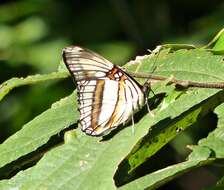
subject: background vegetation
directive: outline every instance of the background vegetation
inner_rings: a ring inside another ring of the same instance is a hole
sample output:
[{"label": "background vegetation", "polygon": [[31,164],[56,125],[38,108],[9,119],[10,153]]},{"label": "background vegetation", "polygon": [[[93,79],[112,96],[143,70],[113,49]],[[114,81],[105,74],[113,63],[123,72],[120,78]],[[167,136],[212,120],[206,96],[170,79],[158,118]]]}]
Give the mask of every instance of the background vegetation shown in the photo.
[{"label": "background vegetation", "polygon": [[[98,52],[116,64],[121,65],[139,55],[148,54],[147,49],[154,49],[156,45],[167,43],[187,43],[202,46],[208,43],[211,39],[223,26],[224,15],[223,13],[224,3],[218,0],[210,1],[206,0],[200,1],[148,1],[144,0],[140,1],[135,0],[127,1],[122,0],[98,1],[81,1],[24,0],[20,1],[0,1],[0,76],[1,83],[13,77],[24,77],[28,75],[49,73],[57,70],[61,57],[61,51],[65,46],[73,44],[89,48]],[[3,143],[6,139],[17,131],[25,124],[49,108],[55,102],[71,94],[75,87],[70,78],[62,80],[54,80],[30,86],[25,86],[14,89],[0,103],[0,142]],[[185,145],[197,144],[198,140],[207,136],[210,131],[214,130],[218,122],[216,113],[223,112],[218,109],[215,113],[211,112],[206,113],[201,120],[194,123],[195,126],[183,132],[171,141],[148,160],[138,167],[133,174],[125,179],[123,176],[123,183],[173,164],[184,161],[190,152]],[[217,167],[213,165],[209,165],[194,170],[163,185],[158,189],[176,189],[191,190],[214,185],[223,175],[223,167]],[[8,173],[7,165],[0,170],[0,178],[9,178],[15,175],[19,170],[28,168],[35,163],[40,157],[32,162],[25,163],[20,160],[19,168],[13,168],[13,173]],[[41,155],[55,144],[63,143],[63,133],[50,140],[40,151]],[[70,120],[60,125],[68,125],[75,118],[75,114]],[[58,115],[61,109],[60,104],[55,106],[59,109],[53,114]],[[65,156],[71,151],[68,147],[68,151],[62,150]],[[70,105],[74,105],[73,98],[69,98]],[[210,62],[217,64],[214,56]],[[71,113],[70,107],[62,107]],[[113,152],[106,152],[108,158]],[[84,143],[94,143],[90,140]],[[47,126],[51,129],[50,122]],[[204,95],[205,99],[210,96]],[[158,66],[161,60],[158,59]],[[207,56],[203,53],[202,57]],[[169,92],[170,88],[165,90]]]}]

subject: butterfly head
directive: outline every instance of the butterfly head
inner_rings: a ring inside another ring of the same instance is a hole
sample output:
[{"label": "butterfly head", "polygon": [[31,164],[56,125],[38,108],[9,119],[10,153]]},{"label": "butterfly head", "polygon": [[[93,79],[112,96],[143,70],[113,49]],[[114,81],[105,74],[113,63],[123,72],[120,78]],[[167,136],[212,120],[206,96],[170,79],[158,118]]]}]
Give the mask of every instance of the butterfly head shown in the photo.
[{"label": "butterfly head", "polygon": [[149,94],[151,90],[151,84],[148,82],[147,82],[142,86],[142,90],[144,94],[145,98],[146,99],[147,99]]}]

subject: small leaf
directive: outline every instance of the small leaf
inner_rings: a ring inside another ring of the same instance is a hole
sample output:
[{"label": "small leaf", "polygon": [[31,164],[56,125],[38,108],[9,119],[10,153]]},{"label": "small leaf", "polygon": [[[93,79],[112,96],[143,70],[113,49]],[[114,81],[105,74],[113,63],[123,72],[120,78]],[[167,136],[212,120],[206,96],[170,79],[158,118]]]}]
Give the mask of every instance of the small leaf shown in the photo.
[{"label": "small leaf", "polygon": [[213,48],[214,51],[224,51],[224,33],[223,31],[222,35],[221,35],[216,43]]},{"label": "small leaf", "polygon": [[191,160],[205,160],[209,158],[212,152],[208,147],[198,146],[192,146],[191,149],[193,152],[190,154],[188,159]]}]

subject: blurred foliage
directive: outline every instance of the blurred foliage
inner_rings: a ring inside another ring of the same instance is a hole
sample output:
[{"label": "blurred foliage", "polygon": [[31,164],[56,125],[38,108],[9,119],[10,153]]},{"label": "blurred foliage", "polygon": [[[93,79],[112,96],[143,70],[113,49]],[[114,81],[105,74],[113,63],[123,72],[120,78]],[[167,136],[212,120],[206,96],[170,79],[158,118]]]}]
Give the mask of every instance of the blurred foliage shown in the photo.
[{"label": "blurred foliage", "polygon": [[[178,1],[176,0],[170,1],[160,0],[154,1],[140,0],[130,0],[88,1],[68,0],[63,1],[55,0],[3,0],[0,3],[0,83],[14,77],[24,77],[31,74],[55,72],[61,59],[61,51],[63,47],[73,44],[83,46],[94,50],[105,56],[116,64],[122,65],[137,55],[147,53],[147,49],[154,49],[156,45],[167,43],[187,43],[199,46],[206,44],[223,26],[224,15],[223,13],[224,5],[223,1],[219,0]],[[71,93],[74,89],[74,85],[70,79],[65,80],[49,82],[32,86],[25,86],[14,90],[0,103],[0,143],[12,134],[19,130],[22,126],[33,118],[47,109],[55,101]],[[207,136],[208,132],[213,130],[215,124],[216,126],[217,119],[215,114],[208,114],[203,121],[196,123],[198,128],[193,127],[171,142],[166,148],[161,150],[158,154],[162,155],[162,161],[155,160],[155,166],[161,167],[184,159],[189,152],[180,148],[188,144],[193,144],[203,137]],[[209,181],[213,184],[220,176],[220,172],[205,168],[207,169],[203,172],[207,174],[205,178],[197,181],[202,187],[205,181]],[[186,181],[182,182],[177,180],[163,187],[170,189],[176,188],[181,189],[195,189],[194,183],[188,186],[182,185],[187,183]],[[191,181],[195,177],[192,173]],[[218,48],[221,46],[216,44]]]}]

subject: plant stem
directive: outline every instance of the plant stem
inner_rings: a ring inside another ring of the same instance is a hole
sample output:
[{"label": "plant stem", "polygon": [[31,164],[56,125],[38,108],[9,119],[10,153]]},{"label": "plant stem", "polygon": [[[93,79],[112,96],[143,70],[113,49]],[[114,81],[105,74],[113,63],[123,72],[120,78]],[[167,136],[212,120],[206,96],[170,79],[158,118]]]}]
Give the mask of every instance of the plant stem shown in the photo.
[{"label": "plant stem", "polygon": [[126,72],[133,77],[142,78],[146,78],[150,79],[163,81],[167,80],[170,83],[172,83],[185,88],[191,87],[204,88],[211,88],[224,89],[224,82],[208,82],[206,83],[202,82],[198,82],[187,80],[180,80],[173,78],[168,77],[158,76],[152,74],[139,72],[138,73],[132,72]]}]

